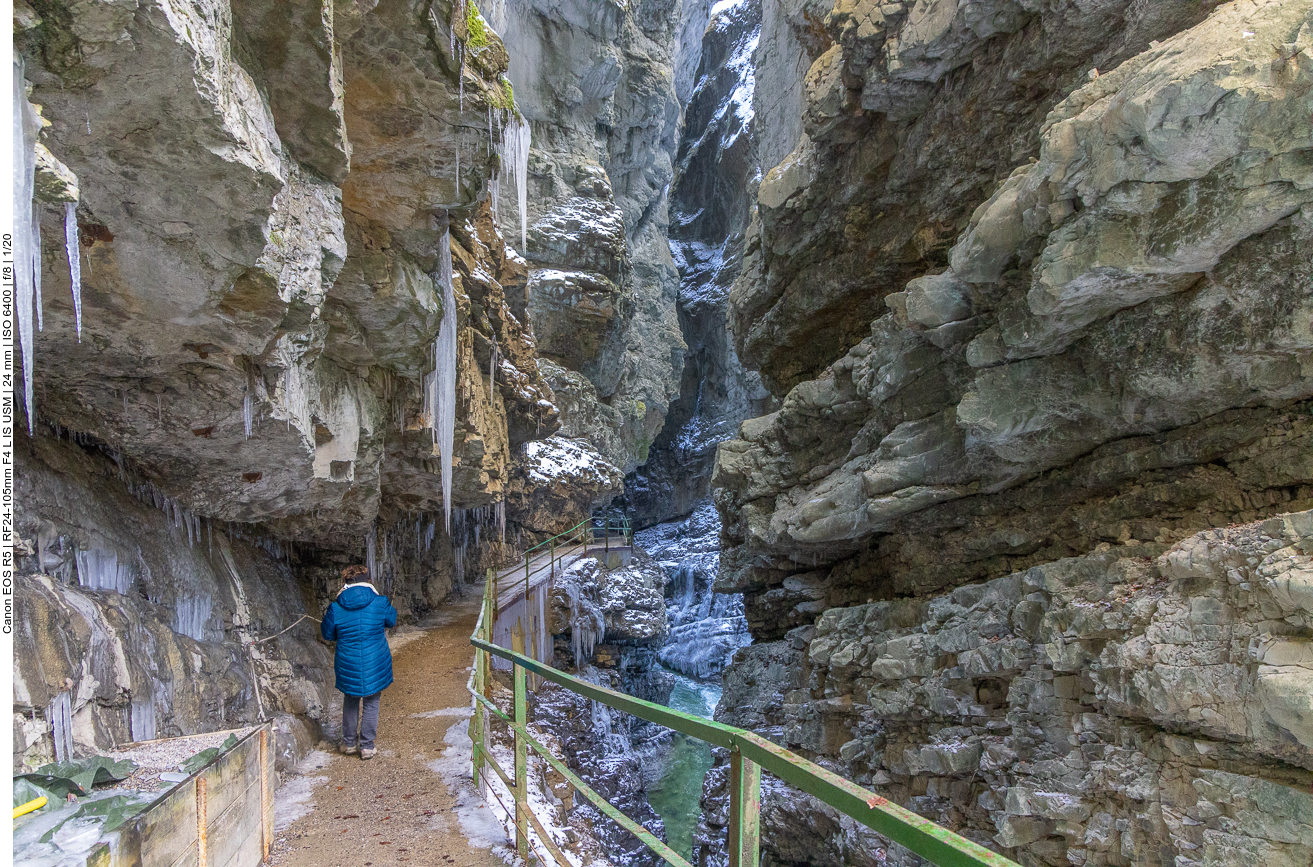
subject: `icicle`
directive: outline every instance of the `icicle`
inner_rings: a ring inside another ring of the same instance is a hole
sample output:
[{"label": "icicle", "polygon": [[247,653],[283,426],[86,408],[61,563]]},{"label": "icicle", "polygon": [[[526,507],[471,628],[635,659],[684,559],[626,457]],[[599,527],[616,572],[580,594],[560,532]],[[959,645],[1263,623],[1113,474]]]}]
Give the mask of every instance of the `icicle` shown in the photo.
[{"label": "icicle", "polygon": [[80,252],[76,213],[76,203],[70,202],[66,204],[65,219],[65,229],[66,251],[69,262],[77,338],[81,343],[81,322],[82,314],[81,291],[81,273]]},{"label": "icicle", "polygon": [[458,86],[459,100],[458,104],[460,112],[463,113],[463,83],[464,53],[463,48],[458,48],[459,65],[458,78],[459,81]]},{"label": "icicle", "polygon": [[431,432],[441,458],[441,472],[446,530],[450,533],[451,521],[451,483],[454,441],[455,387],[457,359],[457,325],[450,244],[450,233],[447,229],[440,240],[438,280],[443,293],[441,322],[438,337],[434,344],[434,371],[426,380],[426,413]]},{"label": "icicle", "polygon": [[248,440],[252,435],[253,425],[253,395],[248,385],[243,402],[243,416],[245,436]]},{"label": "icicle", "polygon": [[521,254],[525,251],[527,244],[527,187],[528,159],[531,141],[531,131],[528,122],[521,116],[513,112],[508,122],[503,129],[499,151],[502,170],[508,172],[511,180],[515,183],[521,230]]},{"label": "icicle", "polygon": [[366,539],[366,564],[369,574],[371,582],[377,580],[378,576],[377,547],[377,530],[375,526],[371,526]]},{"label": "icicle", "polygon": [[34,263],[39,264],[39,249],[34,252],[32,242],[34,231],[40,235],[34,214],[35,152],[37,127],[25,94],[23,62],[21,56],[14,59],[13,84],[13,108],[11,140],[15,144],[13,190],[15,288],[17,297],[17,317],[23,367],[25,407],[28,421],[29,435],[33,433],[35,413],[33,392],[34,356],[33,310],[35,297],[40,297],[35,283],[39,278],[39,268],[34,268]]},{"label": "icicle", "polygon": [[460,198],[460,188],[461,184],[460,171],[460,140],[458,135],[456,142],[455,175],[455,196],[458,201]]}]

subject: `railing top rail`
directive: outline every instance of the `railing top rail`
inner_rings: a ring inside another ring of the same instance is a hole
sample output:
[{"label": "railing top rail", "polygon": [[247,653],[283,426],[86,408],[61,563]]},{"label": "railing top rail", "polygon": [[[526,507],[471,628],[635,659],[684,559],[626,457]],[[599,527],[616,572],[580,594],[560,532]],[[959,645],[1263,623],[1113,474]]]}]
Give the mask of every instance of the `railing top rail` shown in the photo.
[{"label": "railing top rail", "polygon": [[553,541],[562,537],[577,533],[591,521],[590,517],[567,530],[546,539],[525,550],[525,554],[526,560],[532,552],[549,544]]},{"label": "railing top rail", "polygon": [[752,732],[649,702],[587,682],[529,657],[478,638],[478,631],[469,641],[474,647],[499,657],[585,697],[720,747],[736,749],[746,758],[800,790],[814,796],[893,841],[942,867],[1019,867],[1015,862],[932,822]]}]

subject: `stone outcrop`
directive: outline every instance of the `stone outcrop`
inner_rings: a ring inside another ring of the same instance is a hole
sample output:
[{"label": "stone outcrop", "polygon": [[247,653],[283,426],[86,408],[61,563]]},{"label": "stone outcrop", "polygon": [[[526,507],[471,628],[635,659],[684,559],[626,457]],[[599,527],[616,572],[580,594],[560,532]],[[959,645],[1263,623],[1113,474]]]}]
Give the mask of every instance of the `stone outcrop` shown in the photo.
[{"label": "stone outcrop", "polygon": [[[75,748],[80,750],[246,725],[271,716],[278,720],[278,762],[281,769],[319,739],[319,724],[335,700],[331,650],[318,639],[318,623],[300,616],[321,617],[324,600],[298,581],[285,552],[270,538],[211,521],[183,524],[176,502],[165,503],[151,486],[125,476],[123,469],[102,456],[42,435],[17,452],[18,533],[25,543],[18,553],[40,564],[40,573],[19,578],[15,592],[14,721],[16,765],[34,767],[53,760],[47,710],[62,691],[69,694]],[[287,629],[273,641],[259,641]]]},{"label": "stone outcrop", "polygon": [[[1196,4],[985,2],[764,3],[756,67],[757,150],[764,172],[728,316],[739,354],[780,400],[779,410],[747,422],[718,452],[713,486],[725,529],[718,588],[744,595],[755,642],[727,670],[722,718],[772,735],[932,818],[1031,864],[1296,863],[1308,858],[1306,719],[1299,605],[1285,588],[1304,570],[1313,484],[1310,257],[1309,3],[1254,0]],[[796,796],[777,790],[765,808],[767,863],[913,863],[824,808],[790,809]],[[724,818],[712,774],[706,841]]]},{"label": "stone outcrop", "polygon": [[[749,422],[721,451],[717,480],[731,540],[729,586],[759,586],[806,567],[833,566],[834,577],[870,592],[914,592],[1089,550],[1101,539],[1147,538],[1298,508],[1309,483],[1303,404],[1313,390],[1302,360],[1308,352],[1307,174],[1294,166],[1304,145],[1301,47],[1308,10],[1298,3],[1235,3],[1090,81],[1055,106],[1042,125],[1038,161],[1018,169],[970,217],[946,258],[949,268],[918,276],[884,297],[889,312],[864,318],[863,337],[815,377],[790,388],[778,413]],[[765,227],[769,211],[791,212],[815,194],[803,180],[785,197],[785,164],[763,182],[759,211],[764,231],[812,248],[821,241]],[[1065,23],[1042,16],[1018,21],[1015,39]],[[1159,497],[1137,499],[1135,485],[1156,485]],[[739,289],[766,286],[745,271]],[[734,314],[749,315],[752,305],[740,296]],[[1291,59],[1269,58],[1275,40]],[[1133,24],[1163,26],[1164,18],[1148,16]]]},{"label": "stone outcrop", "polygon": [[[813,624],[743,651],[726,678],[720,718],[771,733],[784,744],[828,763],[839,772],[1026,864],[1298,864],[1313,855],[1313,679],[1308,632],[1313,612],[1313,512],[1299,512],[1255,523],[1199,533],[1169,547],[1146,542],[1113,546],[929,597],[899,599],[828,610]],[[910,857],[820,806],[778,786],[768,791],[763,817],[774,863],[851,864],[912,863]]]},{"label": "stone outcrop", "polygon": [[[558,476],[538,492],[531,445],[561,427],[553,393],[541,371],[530,309],[530,268],[504,239],[497,219],[515,208],[500,132],[518,116],[502,41],[467,3],[349,0],[329,4],[230,2],[194,5],[147,2],[125,4],[21,4],[14,33],[31,99],[45,122],[38,149],[45,325],[36,338],[34,429],[24,469],[35,487],[18,504],[18,523],[29,552],[19,563],[32,582],[21,617],[84,633],[69,611],[111,623],[116,640],[151,640],[181,662],[162,673],[78,674],[79,653],[104,665],[104,643],[68,645],[39,674],[23,673],[38,723],[15,741],[35,757],[43,697],[69,679],[80,704],[79,749],[99,749],[141,733],[123,710],[157,704],[159,733],[187,733],[245,718],[256,690],[241,643],[321,610],[343,566],[363,561],[408,620],[433,610],[471,574],[515,556],[516,546],[578,520],[620,488],[619,471]],[[452,494],[446,503],[425,394],[443,307],[443,249],[453,258],[457,359]],[[324,647],[288,640],[289,666],[260,692],[267,705],[298,715],[311,735],[322,702]],[[206,555],[140,551],[136,532],[161,532],[165,522],[125,524],[108,505],[75,517],[59,513],[60,501],[123,499],[124,492],[169,514],[168,521]],[[74,201],[82,264],[82,327],[75,333],[62,202]],[[243,623],[225,561],[208,547],[211,534],[226,539],[262,611]],[[191,598],[212,600],[203,637],[182,632],[169,607],[183,587]],[[165,708],[168,684],[192,680],[196,697]]]},{"label": "stone outcrop", "polygon": [[[530,265],[528,316],[539,338],[541,355],[560,366],[553,383],[571,391],[562,423],[573,435],[586,436],[607,459],[626,473],[647,460],[671,400],[677,396],[684,347],[675,313],[679,279],[667,242],[669,193],[684,101],[697,58],[709,3],[699,0],[632,4],[508,0],[484,11],[506,41],[517,102],[534,130],[530,158],[530,225],[526,255]],[[503,226],[509,236],[518,233],[518,216],[502,208]]]}]

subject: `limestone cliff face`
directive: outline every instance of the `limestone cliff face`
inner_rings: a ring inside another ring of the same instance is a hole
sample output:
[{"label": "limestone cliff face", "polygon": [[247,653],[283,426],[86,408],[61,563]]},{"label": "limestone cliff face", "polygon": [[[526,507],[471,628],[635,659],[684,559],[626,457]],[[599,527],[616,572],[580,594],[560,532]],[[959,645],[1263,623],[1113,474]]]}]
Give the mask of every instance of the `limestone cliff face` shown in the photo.
[{"label": "limestone cliff face", "polygon": [[[562,429],[567,435],[587,438],[623,473],[645,462],[678,388],[684,348],[675,308],[680,279],[668,247],[669,194],[684,102],[696,63],[709,3],[704,0],[650,0],[630,5],[599,0],[506,0],[485,10],[510,50],[509,74],[517,99],[534,132],[530,163],[530,225],[525,255],[530,265],[528,310],[548,380],[562,395]],[[518,219],[503,209],[503,227],[509,237],[518,236]]]},{"label": "limestone cliff face", "polygon": [[643,526],[687,515],[708,498],[716,444],[731,436],[742,420],[768,411],[768,396],[758,376],[740,363],[728,325],[729,291],[741,269],[744,243],[760,179],[752,56],[761,38],[761,5],[754,0],[719,5],[702,36],[701,59],[687,105],[672,191],[671,248],[680,272],[678,304],[679,321],[686,345],[679,390],[645,464],[626,479],[625,497],[636,521]]},{"label": "limestone cliff face", "polygon": [[[82,335],[75,333],[62,210],[38,202],[43,244],[44,326],[35,343],[35,429],[21,473],[32,485],[18,503],[18,524],[30,551],[21,568],[36,577],[21,602],[28,623],[80,622],[99,638],[47,652],[39,672],[24,670],[26,715],[71,681],[82,748],[102,747],[153,730],[134,722],[155,695],[156,733],[175,734],[256,717],[256,689],[272,707],[313,721],[323,715],[325,652],[304,622],[292,638],[251,651],[230,649],[321,611],[340,567],[364,560],[407,618],[435,608],[468,575],[511,555],[521,540],[576,521],[620,488],[620,473],[589,470],[601,457],[585,443],[586,461],[543,467],[529,446],[560,428],[554,394],[538,368],[526,260],[506,246],[495,213],[506,212],[509,161],[500,152],[501,130],[516,119],[504,44],[465,3],[407,1],[134,3],[20,3],[15,36],[30,94],[47,122],[39,143],[52,154],[40,188],[47,201],[75,198],[83,277]],[[439,460],[423,396],[441,318],[443,238],[453,258],[457,355],[452,527],[445,529]],[[105,650],[150,634],[179,661],[165,673],[117,669]],[[180,632],[182,598],[209,601],[201,626]],[[158,505],[189,547],[137,538],[164,530]],[[197,696],[170,713],[162,694],[185,681]],[[66,508],[70,501],[102,504],[84,514]],[[23,736],[34,759],[47,747]],[[258,615],[240,614],[262,592]],[[137,525],[114,516],[142,511]],[[315,683],[301,698],[298,677]],[[550,510],[535,493],[550,489]]]},{"label": "limestone cliff face", "polygon": [[[1251,824],[1312,766],[1296,711],[1262,653],[1304,615],[1259,599],[1260,587],[1219,567],[1207,578],[1174,571],[1178,552],[1144,566],[1174,544],[1297,547],[1306,532],[1270,523],[1234,536],[1193,534],[1307,509],[1313,501],[1309,172],[1310,5],[1306,2],[1068,3],[919,1],[903,3],[766,3],[756,87],[777,83],[756,109],[764,174],[729,317],[739,352],[783,402],[778,412],[746,422],[718,454],[714,486],[726,529],[720,588],[745,592],[749,621],[761,645],[740,658],[726,685],[756,683],[763,712],[743,724],[781,726],[785,741],[832,760],[933,816],[1037,863],[1252,863],[1309,857],[1306,819],[1270,837]],[[834,863],[876,863],[876,845],[822,830]],[[1008,626],[952,619],[1007,584]],[[803,861],[787,818],[777,813],[775,863]],[[1014,639],[1037,661],[971,667]],[[1246,645],[1201,645],[1202,634],[1223,621]],[[1210,665],[1187,683],[1155,665]],[[971,647],[939,645],[934,635],[960,626]],[[1087,628],[1080,606],[1123,613]],[[885,644],[908,650],[904,665],[883,657]],[[1015,623],[1031,602],[1039,606],[1032,627]],[[1195,645],[1189,664],[1162,647]],[[1220,618],[1198,596],[1226,600]],[[1082,641],[1094,642],[1080,658],[1062,656]],[[1050,586],[1069,567],[1089,573]]]},{"label": "limestone cliff face", "polygon": [[[1313,674],[1308,637],[1313,581],[1313,512],[1301,512],[1238,527],[1205,531],[1174,545],[1111,546],[942,594],[836,608],[778,641],[755,644],[738,657],[721,705],[727,722],[778,732],[786,745],[832,760],[844,775],[886,793],[920,813],[1029,864],[1298,864],[1313,850]],[[775,863],[848,864],[912,863],[867,832],[834,820],[826,807],[778,788],[768,791],[763,813]]]}]

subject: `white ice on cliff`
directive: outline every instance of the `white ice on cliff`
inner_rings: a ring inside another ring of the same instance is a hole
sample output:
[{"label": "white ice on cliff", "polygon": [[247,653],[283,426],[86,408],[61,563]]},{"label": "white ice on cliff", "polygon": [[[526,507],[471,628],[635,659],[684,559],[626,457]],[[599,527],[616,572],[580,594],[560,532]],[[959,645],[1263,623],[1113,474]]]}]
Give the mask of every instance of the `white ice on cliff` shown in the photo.
[{"label": "white ice on cliff", "polygon": [[82,318],[80,249],[76,216],[76,202],[67,202],[65,213],[65,236],[66,252],[70,268],[71,288],[74,307],[76,332],[79,344],[81,340],[81,324]]},{"label": "white ice on cliff", "polygon": [[[41,247],[40,226],[35,199],[36,147],[39,128],[36,112],[26,99],[24,65],[21,57],[16,57],[13,64],[13,90],[11,140],[15,146],[12,175],[15,302],[24,379],[24,403],[30,435],[34,429],[35,415],[33,395],[35,330],[43,330],[43,312],[41,282]],[[67,203],[65,213],[65,240],[69,263],[77,336],[80,343],[81,325],[81,274],[75,203]]]},{"label": "white ice on cliff", "polygon": [[439,273],[437,277],[442,293],[442,316],[438,336],[433,345],[434,369],[427,379],[425,391],[425,412],[436,445],[440,454],[443,497],[446,530],[450,534],[452,505],[451,498],[455,408],[455,391],[457,360],[457,324],[449,230],[444,232],[439,245]]},{"label": "white ice on cliff", "polygon": [[503,129],[499,151],[503,170],[509,173],[510,180],[515,184],[520,221],[521,235],[521,250],[525,250],[527,243],[527,189],[528,159],[531,141],[530,123],[517,113],[513,113]]},{"label": "white ice on cliff", "polygon": [[604,484],[618,471],[586,441],[572,439],[558,435],[554,435],[545,439],[529,441],[524,446],[524,466],[526,474],[533,483],[543,485],[566,479],[585,481]]},{"label": "white ice on cliff", "polygon": [[24,83],[24,68],[20,57],[14,61],[11,141],[16,145],[13,163],[13,186],[14,248],[16,307],[24,380],[24,396],[29,432],[33,431],[34,420],[33,391],[34,353],[34,312],[39,311],[39,286],[40,274],[39,225],[34,211],[36,122],[26,98]]}]

